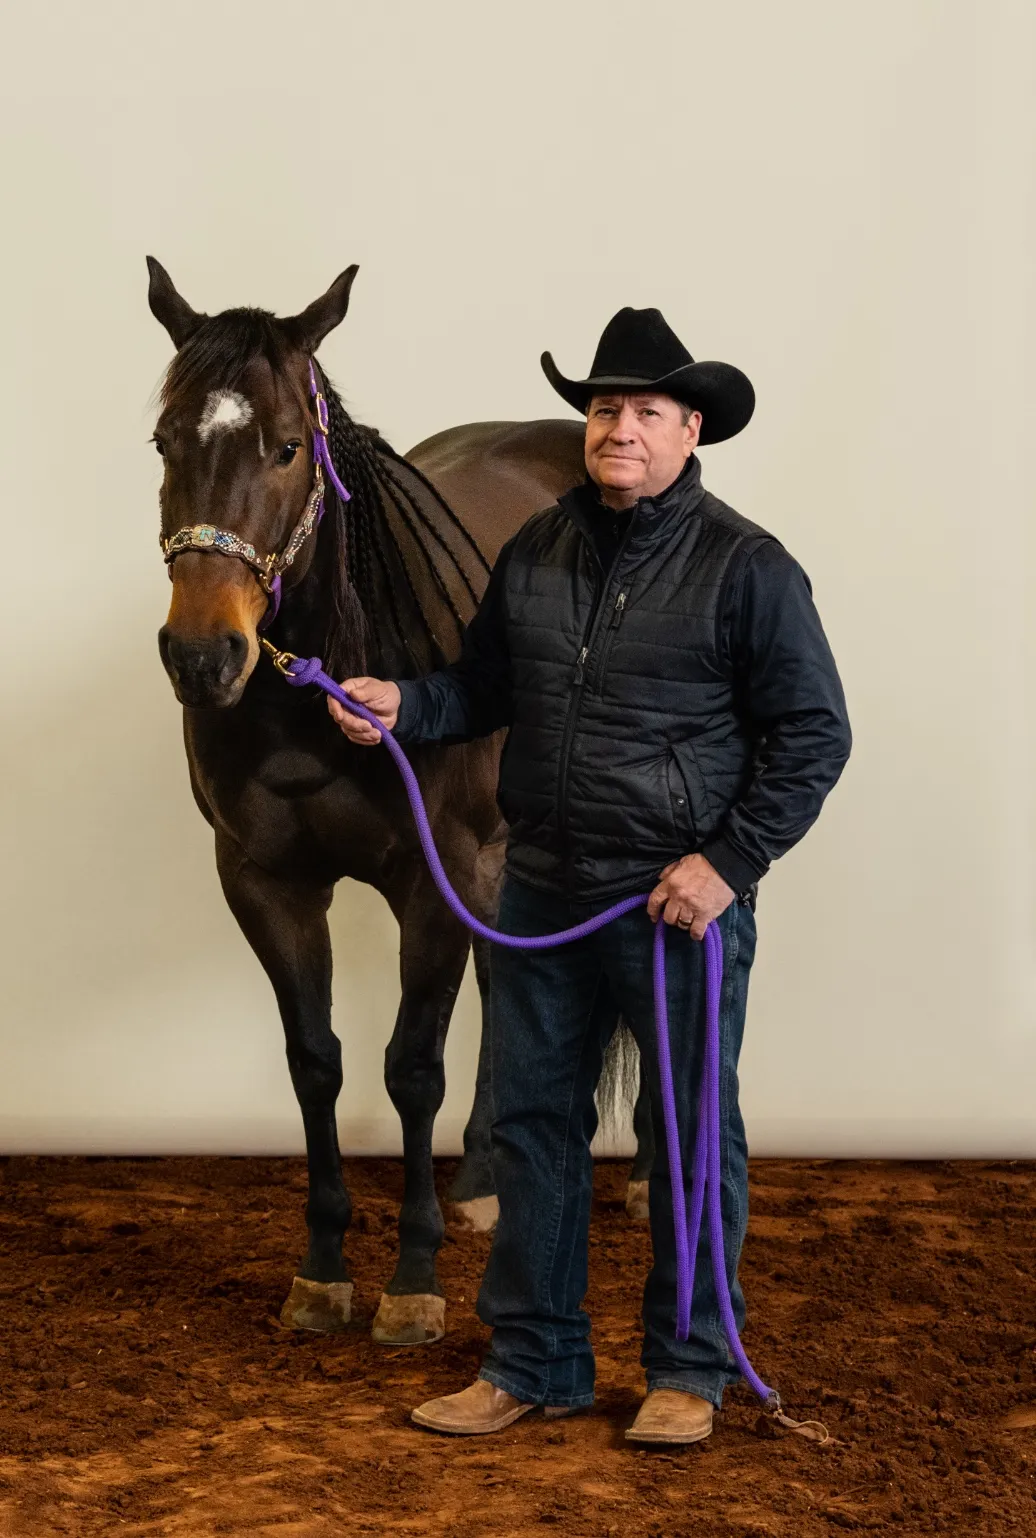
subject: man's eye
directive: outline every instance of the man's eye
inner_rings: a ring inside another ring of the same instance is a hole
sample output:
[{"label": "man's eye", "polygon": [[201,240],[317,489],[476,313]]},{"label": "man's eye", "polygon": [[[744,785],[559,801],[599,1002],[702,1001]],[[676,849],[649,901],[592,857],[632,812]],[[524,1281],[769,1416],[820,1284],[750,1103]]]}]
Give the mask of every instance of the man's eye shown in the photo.
[{"label": "man's eye", "polygon": [[276,457],[276,463],[279,465],[288,465],[293,461],[301,445],[298,440],[292,440],[284,445],[279,451]]}]

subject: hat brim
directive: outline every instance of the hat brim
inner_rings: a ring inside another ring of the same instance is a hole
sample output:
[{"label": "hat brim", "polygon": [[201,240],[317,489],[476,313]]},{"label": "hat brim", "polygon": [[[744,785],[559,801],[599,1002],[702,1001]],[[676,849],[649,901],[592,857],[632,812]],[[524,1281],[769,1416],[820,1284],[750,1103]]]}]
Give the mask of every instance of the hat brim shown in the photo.
[{"label": "hat brim", "polygon": [[569,379],[558,370],[550,353],[543,352],[540,363],[548,380],[557,393],[578,412],[584,415],[594,394],[652,392],[669,395],[702,413],[702,424],[699,442],[704,445],[726,440],[740,432],[750,420],[755,406],[755,393],[749,378],[736,367],[720,362],[694,362],[654,379],[628,375],[602,375],[579,381]]}]

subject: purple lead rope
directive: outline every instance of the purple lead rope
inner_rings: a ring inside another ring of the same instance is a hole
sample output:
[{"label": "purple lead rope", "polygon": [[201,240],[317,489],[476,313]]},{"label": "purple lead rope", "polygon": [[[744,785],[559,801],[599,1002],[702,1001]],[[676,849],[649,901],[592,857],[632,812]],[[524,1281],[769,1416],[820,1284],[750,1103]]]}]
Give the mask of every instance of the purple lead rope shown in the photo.
[{"label": "purple lead rope", "polygon": [[705,1005],[706,1021],[704,1058],[693,1170],[690,1221],[687,1217],[670,1047],[665,956],[668,927],[661,919],[655,927],[653,961],[656,1026],[660,1077],[672,1195],[678,1279],[676,1339],[683,1341],[689,1339],[695,1268],[707,1190],[709,1234],[714,1283],[727,1340],[742,1375],[768,1408],[779,1409],[779,1397],[755,1372],[740,1342],[726,1273],[721,1204],[721,1178],[719,1013],[723,976],[723,944],[717,923],[709,923],[704,939],[706,967]]},{"label": "purple lead rope", "polygon": [[[693,1176],[690,1223],[687,1218],[668,1024],[665,949],[668,925],[660,918],[655,927],[653,965],[658,1053],[667,1150],[672,1194],[677,1263],[677,1340],[689,1339],[695,1263],[707,1191],[710,1248],[714,1280],[725,1332],[734,1358],[745,1380],[781,1424],[819,1440],[827,1440],[827,1431],[816,1422],[793,1422],[781,1412],[779,1395],[762,1381],[752,1368],[739,1338],[726,1273],[721,1210],[721,1177],[719,1012],[723,970],[723,944],[717,924],[710,922],[705,935],[706,983],[706,1017],[705,1048]],[[423,851],[437,887],[453,913],[478,936],[513,949],[528,951],[547,949],[588,936],[617,918],[647,904],[648,893],[626,898],[580,924],[554,934],[531,937],[506,935],[484,924],[467,909],[452,886],[438,855],[417,777],[401,746],[372,712],[351,697],[324,672],[320,658],[295,659],[281,669],[290,684],[315,685],[378,730],[403,779]],[[819,1427],[822,1437],[809,1428]]]}]

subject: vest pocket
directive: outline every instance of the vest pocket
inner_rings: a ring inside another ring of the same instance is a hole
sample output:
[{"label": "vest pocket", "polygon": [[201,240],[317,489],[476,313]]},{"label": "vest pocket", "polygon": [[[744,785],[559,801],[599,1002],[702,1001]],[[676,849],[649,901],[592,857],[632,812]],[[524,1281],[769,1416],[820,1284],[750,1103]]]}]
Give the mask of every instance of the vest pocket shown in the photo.
[{"label": "vest pocket", "polygon": [[674,826],[678,839],[688,845],[687,852],[692,852],[699,842],[697,824],[690,789],[674,749],[669,747],[666,757],[666,775]]},{"label": "vest pocket", "polygon": [[[714,831],[716,821],[697,752],[692,740],[686,739],[672,745],[670,749],[674,764],[671,781],[676,787],[675,794],[677,799],[685,797],[686,806],[675,809],[686,813],[689,826],[693,833],[695,849],[699,848]],[[682,828],[684,824],[678,823],[678,828]]]}]

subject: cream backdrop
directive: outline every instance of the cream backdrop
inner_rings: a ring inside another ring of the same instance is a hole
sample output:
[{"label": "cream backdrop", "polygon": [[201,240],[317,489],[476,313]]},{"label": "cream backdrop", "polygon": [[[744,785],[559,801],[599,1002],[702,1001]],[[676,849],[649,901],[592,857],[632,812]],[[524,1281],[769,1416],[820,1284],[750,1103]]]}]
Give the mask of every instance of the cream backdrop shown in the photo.
[{"label": "cream backdrop", "polygon": [[[404,449],[434,430],[472,419],[565,415],[536,361],[547,345],[568,373],[588,366],[601,326],[621,304],[659,305],[697,356],[734,360],[754,378],[760,405],[745,435],[702,454],[707,485],[782,538],[808,571],[846,683],[857,746],[815,832],[766,879],[743,1073],[744,1103],[755,1153],[1035,1156],[1032,497],[1034,177],[1036,6],[951,0],[597,3],[272,3],[268,0],[54,0],[3,9],[2,691],[4,855],[0,1151],[296,1151],[302,1140],[271,992],[220,897],[207,829],[190,801],[176,706],[154,644],[169,592],[156,541],[158,475],[148,402],[171,348],[147,310],[144,253],[155,253],[198,309],[256,302],[286,314],[308,302],[350,261],[361,264],[349,316],[321,354],[354,411]],[[396,1003],[393,922],[377,896],[345,883],[334,906],[336,1028],[346,1044],[341,1139],[349,1151],[395,1150],[398,1128],[379,1075]],[[469,978],[451,1036],[438,1150],[455,1151],[470,1099],[478,1015]]]}]

